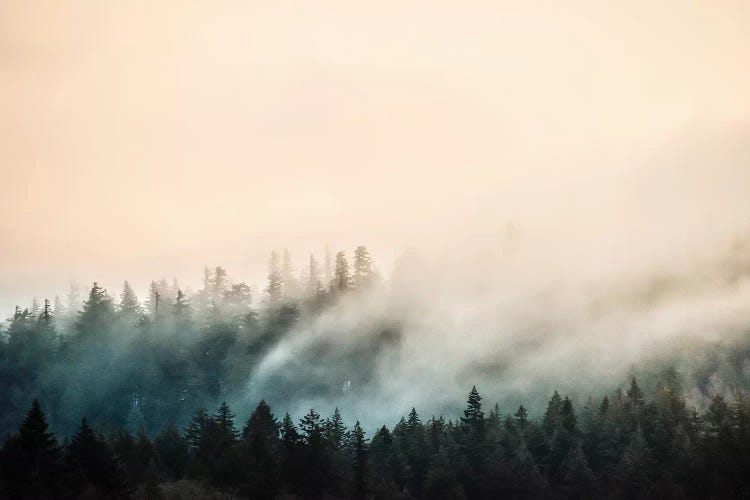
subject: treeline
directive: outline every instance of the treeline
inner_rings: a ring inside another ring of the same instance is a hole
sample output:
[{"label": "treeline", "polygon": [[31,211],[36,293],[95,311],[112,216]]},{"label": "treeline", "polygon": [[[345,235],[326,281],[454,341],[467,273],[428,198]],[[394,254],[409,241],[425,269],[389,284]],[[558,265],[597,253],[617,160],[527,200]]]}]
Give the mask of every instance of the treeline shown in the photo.
[{"label": "treeline", "polygon": [[[92,423],[101,429],[129,428],[133,433],[142,427],[149,433],[157,432],[169,421],[184,423],[197,406],[211,407],[223,399],[236,399],[245,388],[250,374],[268,352],[301,321],[313,321],[319,313],[347,296],[354,296],[377,285],[379,277],[367,247],[358,246],[351,256],[351,264],[344,251],[333,256],[327,252],[323,265],[312,255],[300,273],[293,268],[289,253],[272,252],[265,289],[255,297],[247,283],[232,280],[223,266],[205,270],[202,288],[193,292],[163,280],[151,282],[148,297],[141,302],[127,280],[117,298],[95,282],[80,304],[74,292],[66,299],[35,301],[30,308],[17,307],[0,336],[0,436],[18,427],[33,397],[46,402],[50,422],[67,436],[78,427],[75,415],[87,415]],[[291,387],[295,380],[277,382]]]},{"label": "treeline", "polygon": [[136,437],[123,429],[103,438],[84,420],[68,443],[60,445],[48,426],[39,404],[35,401],[17,433],[7,439],[0,453],[3,495],[9,498],[194,498],[196,494],[207,497],[248,498],[462,499],[531,498],[745,498],[750,492],[750,400],[741,396],[729,402],[715,395],[704,414],[688,407],[674,371],[667,371],[647,399],[634,377],[626,390],[618,390],[595,404],[591,399],[581,408],[575,408],[571,400],[554,392],[541,419],[530,419],[524,407],[503,414],[496,406],[486,414],[476,387],[471,390],[463,416],[454,421],[434,416],[423,422],[414,408],[391,429],[384,425],[369,438],[357,421],[349,430],[338,411],[324,420],[313,409],[295,424],[288,413],[280,421],[263,400],[239,430],[230,407],[223,402],[214,415],[201,408],[182,432],[170,423],[151,440],[142,430]]}]

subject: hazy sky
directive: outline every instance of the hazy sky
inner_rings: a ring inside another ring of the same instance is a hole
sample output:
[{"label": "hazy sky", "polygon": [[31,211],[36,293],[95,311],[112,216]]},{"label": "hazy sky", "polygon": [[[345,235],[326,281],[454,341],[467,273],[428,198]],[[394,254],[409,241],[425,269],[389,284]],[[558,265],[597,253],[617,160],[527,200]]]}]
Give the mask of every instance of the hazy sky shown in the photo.
[{"label": "hazy sky", "polygon": [[129,278],[142,290],[150,279],[177,276],[196,283],[204,265],[225,265],[233,278],[259,283],[270,249],[289,247],[299,266],[309,252],[368,244],[384,267],[410,246],[440,252],[471,245],[490,248],[510,221],[530,240],[559,244],[566,256],[579,250],[585,259],[618,252],[630,260],[730,233],[750,219],[750,29],[750,4],[746,1],[489,2],[329,1],[126,2],[94,0],[0,1],[0,302],[5,316],[13,303],[64,291],[71,276],[83,284],[97,279],[113,289]]}]

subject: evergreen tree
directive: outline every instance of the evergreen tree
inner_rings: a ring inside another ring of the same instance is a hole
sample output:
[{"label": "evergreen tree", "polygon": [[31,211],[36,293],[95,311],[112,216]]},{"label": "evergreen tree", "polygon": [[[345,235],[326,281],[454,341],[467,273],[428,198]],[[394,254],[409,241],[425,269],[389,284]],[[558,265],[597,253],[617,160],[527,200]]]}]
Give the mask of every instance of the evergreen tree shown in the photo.
[{"label": "evergreen tree", "polygon": [[127,317],[134,318],[139,317],[142,313],[142,307],[136,295],[128,281],[125,281],[120,297],[119,310],[121,314]]},{"label": "evergreen tree", "polygon": [[156,437],[154,441],[154,452],[156,461],[159,468],[167,474],[170,478],[177,480],[183,477],[189,457],[187,443],[180,435],[176,426],[170,421],[167,425]]},{"label": "evergreen tree", "polygon": [[178,330],[186,330],[190,328],[192,316],[192,309],[190,301],[182,291],[178,289],[177,293],[175,303],[172,309],[175,321],[175,325]]},{"label": "evergreen tree", "polygon": [[94,282],[87,299],[85,300],[76,325],[76,329],[80,337],[89,337],[106,332],[111,328],[114,312],[112,301],[105,289]]},{"label": "evergreen tree", "polygon": [[219,428],[233,441],[237,438],[239,434],[234,425],[234,420],[235,416],[231,411],[229,407],[225,401],[223,401],[217,410],[217,414],[212,419],[217,423]]},{"label": "evergreen tree", "polygon": [[364,432],[361,427],[359,421],[356,421],[351,436],[351,447],[353,459],[353,475],[352,498],[361,499],[367,498],[368,487],[367,486],[367,479],[368,475],[367,468],[367,445]]},{"label": "evergreen tree", "polygon": [[353,288],[358,289],[366,288],[372,284],[375,278],[375,273],[373,261],[366,247],[361,245],[355,248],[353,266],[353,271],[351,279]]},{"label": "evergreen tree", "polygon": [[520,431],[523,432],[526,428],[528,424],[528,413],[524,406],[520,405],[514,415],[515,422]]},{"label": "evergreen tree", "polygon": [[280,425],[276,420],[270,408],[265,401],[261,401],[253,412],[243,428],[243,439],[247,449],[250,465],[250,489],[252,498],[273,498],[278,489],[279,464],[276,456],[279,451],[279,433]]},{"label": "evergreen tree", "polygon": [[102,437],[97,435],[83,417],[80,429],[72,438],[66,452],[66,461],[74,476],[75,489],[80,492],[89,487],[95,487],[103,497],[113,496],[124,488],[124,482],[112,452]]},{"label": "evergreen tree", "polygon": [[553,395],[548,403],[548,405],[543,418],[543,427],[546,434],[552,434],[558,425],[559,416],[562,403],[562,399],[557,391],[554,391]]},{"label": "evergreen tree", "polygon": [[325,436],[327,441],[334,450],[338,450],[342,448],[344,443],[344,439],[346,434],[346,428],[341,417],[339,409],[335,408],[333,416],[325,422]]},{"label": "evergreen tree", "polygon": [[344,252],[337,252],[335,260],[335,273],[333,287],[340,292],[345,291],[350,287],[350,272],[348,263]]},{"label": "evergreen tree", "polygon": [[467,399],[467,407],[464,411],[464,417],[461,417],[461,421],[466,425],[474,429],[480,429],[484,423],[484,414],[481,410],[481,397],[474,385]]},{"label": "evergreen tree", "polygon": [[184,429],[185,439],[190,446],[197,448],[199,445],[203,435],[209,423],[213,419],[208,414],[205,408],[199,408],[193,416],[191,422],[188,427]]},{"label": "evergreen tree", "polygon": [[22,423],[17,435],[8,439],[0,452],[0,475],[3,479],[9,497],[26,498],[52,498],[61,495],[60,484],[61,479],[60,450],[53,433],[49,431],[45,416],[36,398]]}]

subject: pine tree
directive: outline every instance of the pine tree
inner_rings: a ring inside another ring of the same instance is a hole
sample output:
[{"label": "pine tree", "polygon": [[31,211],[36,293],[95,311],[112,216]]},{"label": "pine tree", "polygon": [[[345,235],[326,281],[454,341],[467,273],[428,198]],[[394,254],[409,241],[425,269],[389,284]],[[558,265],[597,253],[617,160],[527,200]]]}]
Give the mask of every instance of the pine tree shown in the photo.
[{"label": "pine tree", "polygon": [[199,408],[193,416],[188,427],[184,429],[185,439],[190,446],[197,448],[208,425],[208,423],[213,419],[208,414],[206,408]]},{"label": "pine tree", "polygon": [[474,429],[478,429],[482,427],[484,423],[484,415],[481,409],[481,397],[474,385],[467,399],[467,407],[464,411],[464,417],[461,417],[461,421],[466,425]]},{"label": "pine tree", "polygon": [[234,425],[234,420],[235,416],[231,411],[229,407],[224,400],[219,407],[216,414],[213,419],[218,424],[219,428],[229,436],[233,441],[237,438],[239,434]]},{"label": "pine tree", "polygon": [[142,313],[142,307],[136,295],[128,281],[125,281],[120,297],[119,311],[122,315],[133,318],[139,317]]},{"label": "pine tree", "polygon": [[112,496],[123,488],[123,480],[118,469],[117,463],[111,451],[105,441],[93,431],[84,417],[78,432],[73,436],[67,449],[66,460],[70,468],[76,476],[78,491],[82,491],[87,484],[97,487],[105,497]]},{"label": "pine tree", "polygon": [[341,417],[339,409],[335,408],[334,413],[330,420],[326,420],[325,431],[325,435],[328,442],[334,450],[338,450],[342,448],[344,443],[344,439],[346,432],[346,428]]},{"label": "pine tree", "polygon": [[524,406],[520,405],[514,415],[515,422],[517,426],[521,432],[525,431],[528,424],[528,413]]},{"label": "pine tree", "polygon": [[364,432],[361,427],[359,421],[356,421],[351,436],[351,446],[353,458],[353,498],[360,499],[367,498],[367,461],[367,445]]},{"label": "pine tree", "polygon": [[279,449],[279,432],[280,424],[276,421],[270,407],[262,400],[253,412],[243,428],[243,442],[247,450],[251,471],[249,481],[252,498],[274,498],[278,488],[278,478],[279,472],[277,456]]},{"label": "pine tree", "polygon": [[315,440],[319,441],[322,436],[322,431],[320,423],[320,415],[312,409],[311,409],[309,413],[304,416],[300,421],[299,425],[304,437],[306,444],[311,445]]},{"label": "pine tree", "polygon": [[114,316],[114,310],[112,300],[104,289],[95,282],[94,283],[89,293],[88,299],[84,301],[83,306],[76,324],[76,328],[80,336],[90,336],[99,334],[110,330]]},{"label": "pine tree", "polygon": [[562,400],[558,392],[554,391],[553,395],[548,403],[548,405],[543,418],[543,427],[546,434],[552,434],[558,425],[560,411],[562,404]]},{"label": "pine tree", "polygon": [[156,461],[160,469],[166,472],[171,479],[178,479],[182,478],[189,459],[188,448],[186,441],[179,434],[179,432],[175,425],[170,421],[167,425],[156,437],[154,441],[154,450]]},{"label": "pine tree", "polygon": [[159,317],[162,298],[158,283],[152,280],[149,289],[149,296],[147,306],[147,310],[149,318],[154,322],[158,321]]},{"label": "pine tree", "polygon": [[250,441],[261,441],[269,443],[274,443],[278,438],[281,425],[277,421],[267,403],[262,399],[243,427],[242,434],[243,439]]},{"label": "pine tree", "polygon": [[366,247],[361,245],[355,249],[354,255],[353,270],[351,281],[353,289],[361,289],[366,288],[372,284],[375,278],[375,273],[373,261]]},{"label": "pine tree", "polygon": [[10,438],[0,452],[0,476],[4,478],[9,496],[23,498],[53,498],[60,495],[61,466],[60,461],[60,449],[53,433],[49,431],[45,416],[36,398],[22,423],[17,435]]},{"label": "pine tree", "polygon": [[191,323],[192,309],[190,301],[182,291],[178,289],[177,293],[175,303],[172,309],[176,326],[178,330],[184,330],[189,329]]},{"label": "pine tree", "polygon": [[339,252],[336,254],[335,265],[335,273],[333,285],[335,289],[341,292],[346,291],[350,286],[350,275],[349,266],[344,252]]}]

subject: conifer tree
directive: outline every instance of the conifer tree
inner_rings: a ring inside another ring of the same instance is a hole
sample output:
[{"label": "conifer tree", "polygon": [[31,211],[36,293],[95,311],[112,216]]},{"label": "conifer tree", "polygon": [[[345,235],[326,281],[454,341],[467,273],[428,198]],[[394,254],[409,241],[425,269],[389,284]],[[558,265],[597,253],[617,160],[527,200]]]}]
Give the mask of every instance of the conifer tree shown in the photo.
[{"label": "conifer tree", "polygon": [[356,421],[352,431],[351,440],[351,446],[353,458],[353,498],[360,499],[367,498],[367,445],[364,432],[361,427],[359,421]]},{"label": "conifer tree", "polygon": [[83,418],[78,432],[72,437],[66,453],[66,462],[75,475],[76,489],[81,492],[88,485],[96,487],[105,497],[112,496],[123,489],[123,480],[112,452],[106,443],[88,424],[86,418]]},{"label": "conifer tree", "polygon": [[154,441],[154,452],[157,463],[160,469],[166,472],[171,479],[182,479],[189,459],[188,448],[186,441],[180,435],[176,426],[170,421],[167,425],[156,437]]},{"label": "conifer tree", "polygon": [[354,253],[353,270],[351,280],[353,289],[361,289],[366,288],[372,284],[375,278],[375,271],[372,259],[366,247],[361,245],[356,248]]},{"label": "conifer tree", "polygon": [[350,272],[348,263],[344,251],[336,253],[335,266],[335,271],[333,287],[340,292],[346,291],[350,286]]},{"label": "conifer tree", "polygon": [[212,418],[207,412],[206,408],[199,408],[194,414],[188,427],[184,429],[185,439],[190,446],[197,448],[208,425]]},{"label": "conifer tree", "polygon": [[466,425],[472,428],[477,429],[484,425],[484,414],[481,409],[481,397],[474,385],[467,399],[467,407],[464,411],[464,417],[461,417],[461,421]]},{"label": "conifer tree", "polygon": [[94,282],[88,297],[84,302],[76,326],[79,336],[90,336],[109,331],[114,315],[114,311],[112,301],[105,289]]},{"label": "conifer tree", "polygon": [[8,439],[0,452],[0,475],[4,480],[9,496],[21,498],[53,498],[61,494],[60,487],[62,472],[60,461],[61,455],[59,447],[53,433],[49,431],[45,416],[38,402],[35,398],[32,405],[19,429],[18,434]]},{"label": "conifer tree", "polygon": [[528,424],[528,413],[524,406],[520,405],[514,415],[515,422],[518,428],[523,432],[526,428]]},{"label": "conifer tree", "polygon": [[334,413],[330,419],[325,422],[325,436],[329,444],[334,450],[338,450],[343,447],[346,431],[346,427],[343,422],[339,409],[335,408]]},{"label": "conifer tree", "polygon": [[213,419],[218,425],[221,430],[233,441],[237,438],[239,434],[234,425],[234,420],[235,416],[231,411],[229,407],[224,400],[219,407],[216,414]]},{"label": "conifer tree", "polygon": [[138,317],[142,314],[142,307],[136,295],[128,281],[125,281],[123,287],[120,297],[119,310],[122,315],[133,317],[133,318]]}]

